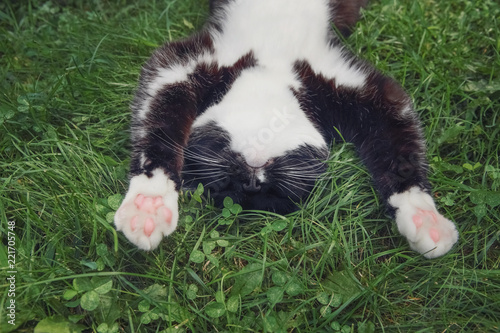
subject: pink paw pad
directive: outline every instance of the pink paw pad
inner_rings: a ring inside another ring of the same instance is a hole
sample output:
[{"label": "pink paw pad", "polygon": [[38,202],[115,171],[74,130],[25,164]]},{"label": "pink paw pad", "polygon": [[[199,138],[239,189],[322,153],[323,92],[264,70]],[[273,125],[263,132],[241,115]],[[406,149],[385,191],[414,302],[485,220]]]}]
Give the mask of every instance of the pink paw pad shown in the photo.
[{"label": "pink paw pad", "polygon": [[136,231],[137,227],[138,220],[138,216],[134,216],[131,221],[130,223],[131,229],[134,233]]},{"label": "pink paw pad", "polygon": [[[153,197],[148,197],[142,194],[139,194],[134,201],[136,208],[141,212],[147,215],[141,219],[143,221],[143,231],[146,236],[149,237],[153,234],[157,226],[158,220],[164,220],[165,223],[171,223],[172,217],[172,212],[168,208],[164,206],[163,200],[161,196]],[[130,228],[134,233],[139,227],[140,215],[135,215],[130,221]]]},{"label": "pink paw pad", "polygon": [[432,240],[436,243],[441,239],[439,238],[441,238],[438,230],[434,228],[432,228],[429,230],[429,234]]},{"label": "pink paw pad", "polygon": [[171,223],[170,222],[172,218],[172,212],[168,209],[165,207],[163,209],[163,214],[165,218],[165,220],[167,223]]},{"label": "pink paw pad", "polygon": [[[412,220],[417,229],[421,229],[425,222],[428,228],[431,225],[437,226],[438,220],[436,213],[431,211],[422,210],[418,210],[417,214],[412,217]],[[428,229],[430,239],[431,238],[436,244],[441,238],[439,230],[435,228]]]},{"label": "pink paw pad", "polygon": [[162,198],[160,197],[154,197],[156,198],[148,197],[143,196],[145,195],[139,194],[134,202],[138,209],[139,209],[149,214],[153,214],[156,213],[156,210],[163,205]]},{"label": "pink paw pad", "polygon": [[418,230],[423,224],[423,221],[421,216],[419,215],[414,215],[413,218],[413,222],[415,225]]},{"label": "pink paw pad", "polygon": [[151,218],[147,218],[144,225],[144,234],[149,237],[153,232],[155,228],[155,224],[153,219]]}]

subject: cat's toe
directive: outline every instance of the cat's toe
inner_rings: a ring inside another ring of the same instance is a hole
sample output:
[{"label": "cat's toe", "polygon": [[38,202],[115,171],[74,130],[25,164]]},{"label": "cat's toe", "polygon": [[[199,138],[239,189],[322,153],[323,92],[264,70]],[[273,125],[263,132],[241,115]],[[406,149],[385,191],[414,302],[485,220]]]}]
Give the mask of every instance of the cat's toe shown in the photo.
[{"label": "cat's toe", "polygon": [[438,213],[431,197],[420,189],[412,188],[410,191],[395,195],[388,201],[392,206],[396,208],[396,222],[400,233],[406,237],[412,249],[421,253],[427,258],[435,258],[447,253],[458,240],[458,233],[456,229],[455,224]]}]

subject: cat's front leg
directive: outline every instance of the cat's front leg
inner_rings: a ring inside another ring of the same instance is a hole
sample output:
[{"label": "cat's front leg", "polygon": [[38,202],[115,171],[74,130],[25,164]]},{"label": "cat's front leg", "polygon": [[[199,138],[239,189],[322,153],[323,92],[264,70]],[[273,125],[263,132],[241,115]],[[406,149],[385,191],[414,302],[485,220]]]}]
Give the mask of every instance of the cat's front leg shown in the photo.
[{"label": "cat's front leg", "polygon": [[422,254],[427,258],[435,258],[446,254],[458,240],[458,233],[454,223],[442,216],[437,210],[431,194],[431,187],[427,177],[428,165],[426,158],[425,145],[420,123],[418,119],[408,96],[399,85],[393,79],[374,73],[367,79],[366,88],[369,92],[361,98],[360,107],[357,111],[357,116],[364,121],[359,123],[356,133],[352,140],[355,144],[361,157],[371,172],[375,183],[382,196],[393,209],[397,227],[401,234],[406,237],[412,249]]},{"label": "cat's front leg", "polygon": [[162,239],[173,232],[176,228],[178,219],[178,194],[175,183],[160,169],[155,169],[149,178],[146,174],[136,175],[131,178],[129,189],[124,200],[115,215],[115,223],[117,230],[122,231],[129,240],[140,249],[149,250],[156,248]]},{"label": "cat's front leg", "polygon": [[[412,249],[422,254],[427,258],[435,258],[446,254],[458,240],[458,233],[454,223],[447,219],[438,212],[431,194],[431,187],[427,178],[428,164],[425,154],[425,144],[420,124],[409,98],[400,85],[390,78],[375,73],[367,82],[367,86],[371,89],[371,93],[360,111],[365,120],[358,132],[359,136],[353,139],[363,160],[373,175],[374,181],[379,191],[388,204],[393,209],[397,227],[401,234],[406,237]],[[367,110],[369,114],[363,115]]]},{"label": "cat's front leg", "polygon": [[196,113],[196,105],[193,101],[190,84],[182,83],[166,86],[148,105],[147,113],[141,117],[141,108],[133,109],[134,113],[132,136],[133,149],[130,173],[130,185],[124,200],[115,215],[115,226],[124,233],[128,240],[143,250],[153,250],[158,246],[162,238],[172,233],[176,229],[178,218],[178,191],[181,183],[180,176],[183,160],[183,151],[189,135],[191,125]]},{"label": "cat's front leg", "polygon": [[132,129],[132,139],[133,149],[130,173],[130,185],[124,200],[115,215],[115,224],[133,244],[144,250],[153,250],[158,246],[162,238],[172,233],[176,229],[178,218],[178,191],[181,183],[180,176],[183,160],[183,151],[189,135],[191,125],[196,113],[196,108],[191,91],[192,84],[180,83],[167,86],[149,103],[144,116],[140,117],[142,108],[135,108]]},{"label": "cat's front leg", "polygon": [[122,204],[115,215],[115,224],[133,244],[144,250],[152,250],[158,246],[162,238],[172,233],[176,228],[178,220],[178,192],[182,183],[181,174],[184,163],[184,151],[188,142],[192,125],[197,116],[221,99],[234,81],[244,69],[254,66],[256,62],[251,53],[244,55],[232,66],[220,66],[214,61],[209,61],[211,54],[211,44],[210,35],[205,31],[183,41],[167,44],[155,52],[143,69],[132,108],[132,153],[129,189]]},{"label": "cat's front leg", "polygon": [[304,110],[309,113],[309,117],[317,122],[329,139],[341,141],[345,140],[354,143],[360,156],[372,175],[375,184],[382,198],[388,205],[395,218],[398,229],[408,240],[411,248],[429,258],[438,257],[448,252],[458,239],[458,233],[453,223],[438,213],[431,195],[431,187],[427,177],[428,165],[426,158],[425,145],[420,123],[414,110],[409,97],[397,82],[364,65],[365,76],[360,76],[358,72],[353,72],[351,77],[359,76],[365,81],[359,87],[347,87],[337,84],[337,81],[317,74],[307,62],[298,62],[295,68],[303,87],[295,92]]},{"label": "cat's front leg", "polygon": [[197,111],[196,96],[193,92],[193,85],[189,82],[182,82],[171,84],[164,84],[148,101],[147,94],[142,92],[148,89],[148,80],[140,86],[133,108],[132,133],[132,142],[133,148],[130,172],[130,185],[124,200],[115,215],[115,222],[116,228],[124,233],[128,240],[143,250],[154,250],[163,238],[170,234],[176,229],[178,218],[178,191],[181,183],[180,175],[184,159],[184,149],[190,133],[190,128]]}]

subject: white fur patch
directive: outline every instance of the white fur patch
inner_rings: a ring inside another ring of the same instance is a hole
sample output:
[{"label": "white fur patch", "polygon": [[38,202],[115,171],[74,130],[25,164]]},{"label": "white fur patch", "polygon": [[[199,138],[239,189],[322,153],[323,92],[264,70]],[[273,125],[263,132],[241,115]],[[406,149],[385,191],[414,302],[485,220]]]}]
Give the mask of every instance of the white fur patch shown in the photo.
[{"label": "white fur patch", "polygon": [[406,237],[412,249],[422,254],[427,258],[433,258],[441,256],[447,253],[458,240],[458,233],[454,224],[445,218],[437,212],[434,202],[430,195],[415,187],[414,187],[409,190],[398,194],[393,195],[388,199],[389,204],[397,209],[396,214],[396,223],[401,234]]},{"label": "white fur patch", "polygon": [[[138,110],[137,115],[140,120],[142,120],[146,119],[147,114],[149,113],[151,101],[152,101],[152,97],[147,97],[142,103],[139,109]],[[138,138],[142,138],[145,134],[146,133],[140,133]]]},{"label": "white fur patch", "polygon": [[215,45],[217,60],[220,64],[229,66],[236,62],[242,55],[252,51],[262,67],[277,69],[281,68],[289,70],[297,60],[307,60],[316,72],[321,74],[330,79],[335,79],[337,84],[352,87],[362,87],[367,77],[360,69],[351,67],[343,55],[341,47],[329,47],[329,41],[331,28],[329,20],[330,10],[328,0],[258,0],[246,1],[236,0],[231,3],[226,14],[228,19],[224,23],[223,28],[224,34],[214,34]]},{"label": "white fur patch", "polygon": [[[178,218],[178,194],[175,188],[175,183],[166,176],[161,170],[158,169],[153,172],[153,176],[149,178],[145,175],[136,176],[131,179],[129,189],[120,207],[115,215],[115,221],[116,229],[122,231],[129,240],[139,248],[145,250],[152,250],[156,248],[164,236],[171,234],[176,229]],[[150,198],[154,198],[161,197],[162,203],[156,211],[145,211],[135,202],[140,195]],[[170,211],[170,215],[165,213],[164,208]],[[147,229],[152,227],[154,230],[148,233]]]},{"label": "white fur patch", "polygon": [[402,108],[400,112],[401,116],[406,117],[413,116],[413,107],[411,103],[408,103]]},{"label": "white fur patch", "polygon": [[256,176],[259,180],[260,181],[263,183],[266,181],[265,173],[264,169],[261,168],[256,171]]},{"label": "white fur patch", "polygon": [[164,87],[164,86],[188,80],[188,75],[193,71],[193,65],[187,65],[177,64],[167,69],[163,68],[159,69],[155,80],[151,82],[148,86],[147,91],[149,95],[156,95],[158,91]]},{"label": "white fur patch", "polygon": [[366,81],[367,75],[360,69],[352,66],[346,61],[340,46],[338,46],[331,48],[326,45],[325,44],[323,52],[315,52],[309,55],[308,59],[312,67],[316,73],[320,73],[327,78],[334,79],[337,87],[342,86],[353,88],[362,88]]},{"label": "white fur patch", "polygon": [[258,167],[263,165],[271,158],[282,155],[286,151],[295,149],[305,144],[320,148],[327,146],[324,138],[305,115],[289,87],[297,83],[291,72],[285,72],[257,67],[243,72],[220,103],[210,108],[202,115],[196,119],[193,127],[201,126],[213,121],[231,135],[231,149],[242,154],[249,165]]}]

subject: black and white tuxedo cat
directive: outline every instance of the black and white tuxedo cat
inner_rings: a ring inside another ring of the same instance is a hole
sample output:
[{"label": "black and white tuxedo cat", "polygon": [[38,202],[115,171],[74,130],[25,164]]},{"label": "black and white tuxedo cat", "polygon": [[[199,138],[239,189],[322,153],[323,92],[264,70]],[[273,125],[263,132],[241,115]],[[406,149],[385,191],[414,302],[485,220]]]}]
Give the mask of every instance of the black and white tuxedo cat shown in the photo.
[{"label": "black and white tuxedo cat", "polygon": [[420,125],[409,98],[398,83],[354,56],[342,46],[341,40],[331,27],[332,22],[341,34],[347,35],[355,24],[365,0],[213,0],[210,4],[210,16],[203,29],[186,39],[166,44],[155,51],[142,70],[138,89],[132,107],[132,156],[129,191],[115,216],[116,227],[141,249],[150,250],[158,246],[162,238],[175,231],[178,219],[178,192],[181,186],[196,186],[200,181],[219,205],[227,195],[246,209],[268,210],[284,214],[296,209],[295,203],[307,198],[317,177],[325,172],[331,142],[344,140],[354,143],[361,158],[371,173],[380,195],[394,216],[400,233],[408,239],[411,248],[431,258],[445,254],[459,238],[455,225],[437,212],[426,175],[425,145]]}]

